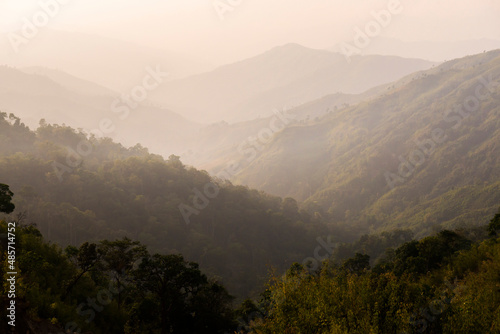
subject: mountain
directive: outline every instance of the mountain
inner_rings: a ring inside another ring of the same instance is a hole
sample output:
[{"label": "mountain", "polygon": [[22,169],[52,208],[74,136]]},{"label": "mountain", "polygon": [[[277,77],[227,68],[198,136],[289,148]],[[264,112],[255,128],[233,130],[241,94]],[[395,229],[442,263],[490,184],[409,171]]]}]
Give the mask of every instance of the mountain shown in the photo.
[{"label": "mountain", "polygon": [[389,56],[355,56],[349,64],[343,55],[323,50],[310,49],[296,44],[288,44],[270,50],[260,55],[236,63],[223,66],[209,72],[166,83],[150,94],[153,100],[168,106],[181,114],[198,122],[217,122],[223,120],[231,122],[248,120],[271,115],[273,109],[299,105],[336,92],[351,94],[361,93],[373,87],[396,80],[415,71],[430,68],[434,63],[417,59],[407,59]]},{"label": "mountain", "polygon": [[[368,55],[372,54],[383,55],[396,55],[402,57],[411,57],[439,62],[463,57],[467,55],[471,55],[500,48],[500,41],[496,40],[484,39],[456,41],[440,41],[436,42],[428,41],[417,41],[411,42],[379,36],[371,41],[367,47],[360,49],[362,55]],[[335,52],[340,52],[341,48],[341,43],[334,46],[331,50]]]},{"label": "mountain", "polygon": [[302,201],[311,209],[331,214],[339,220],[366,230],[381,230],[393,228],[414,228],[419,236],[426,235],[439,227],[459,227],[472,220],[477,224],[484,224],[497,208],[500,201],[500,49],[447,62],[435,68],[410,75],[395,84],[384,94],[376,98],[342,110],[315,122],[290,126],[277,133],[263,149],[253,151],[255,157],[233,178],[239,182],[282,196],[292,196]]},{"label": "mountain", "polygon": [[[102,122],[105,122],[104,131],[100,131],[99,135],[114,138],[129,146],[139,143],[148,147],[155,152],[167,155],[184,151],[183,144],[200,126],[169,110],[156,106],[147,100],[143,101],[134,108],[125,107],[125,103],[121,100],[119,94],[99,85],[73,76],[61,71],[37,67],[20,70],[15,68],[0,66],[0,111],[16,114],[31,128],[36,128],[40,120],[44,118],[47,123],[65,124],[88,131],[103,130]],[[112,125],[105,124],[110,121]]]},{"label": "mountain", "polygon": [[20,68],[21,71],[28,74],[33,74],[46,77],[55,82],[66,89],[75,93],[86,95],[95,96],[95,95],[100,96],[104,95],[111,96],[115,96],[119,94],[107,88],[89,81],[78,78],[60,70],[51,69],[39,66],[30,66],[32,67]]},{"label": "mountain", "polygon": [[202,127],[192,139],[187,150],[181,156],[185,162],[199,168],[204,169],[215,175],[224,171],[232,161],[238,161],[240,170],[247,163],[241,160],[243,154],[243,150],[247,148],[249,141],[257,141],[263,144],[269,139],[265,133],[269,131],[274,133],[284,127],[299,123],[303,124],[316,121],[325,116],[339,111],[349,106],[375,97],[383,93],[395,84],[385,84],[373,88],[361,94],[350,94],[338,93],[327,95],[321,98],[293,108],[274,109],[272,116],[246,121],[233,123],[221,122]]},{"label": "mountain", "polygon": [[23,67],[40,66],[63,71],[72,75],[101,85],[119,92],[124,92],[141,83],[143,77],[146,73],[145,68],[158,66],[164,71],[169,73],[168,80],[204,72],[213,68],[212,66],[173,51],[148,47],[101,36],[75,32],[67,32],[49,29],[44,29],[43,33],[39,34],[25,45],[20,45],[17,53],[11,45],[7,37],[0,39],[0,48],[5,51],[0,54],[0,63],[21,68]]},{"label": "mountain", "polygon": [[[185,166],[176,155],[165,159],[140,147],[126,148],[108,139],[91,138],[80,132],[66,126],[43,124],[35,131],[31,131],[19,120],[0,113],[0,184],[7,183],[14,194],[15,219],[21,225],[35,224],[46,239],[64,247],[68,245],[80,246],[83,242],[126,237],[143,242],[150,250],[166,254],[181,253],[190,261],[197,261],[205,273],[224,281],[231,293],[243,298],[261,290],[270,266],[283,270],[295,261],[301,261],[313,251],[318,238],[328,236],[328,243],[351,239],[355,234],[332,225],[329,217],[315,217],[299,209],[296,201],[290,198],[284,199],[259,191],[217,180],[204,172]],[[81,142],[90,144],[92,152],[79,157],[69,156],[67,148],[76,148]]]}]

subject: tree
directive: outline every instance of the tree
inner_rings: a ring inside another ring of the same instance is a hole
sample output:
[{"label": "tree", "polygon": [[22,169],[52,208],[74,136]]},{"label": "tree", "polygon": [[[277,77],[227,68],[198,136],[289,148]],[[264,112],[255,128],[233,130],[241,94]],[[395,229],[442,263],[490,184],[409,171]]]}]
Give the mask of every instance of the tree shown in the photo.
[{"label": "tree", "polygon": [[285,214],[292,215],[296,215],[298,212],[298,205],[296,200],[290,197],[283,198],[282,209]]},{"label": "tree", "polygon": [[345,269],[350,272],[353,273],[361,274],[365,269],[368,270],[370,269],[370,263],[369,265],[370,257],[370,256],[366,254],[357,253],[356,252],[355,257],[349,259],[345,261],[342,267],[344,269]]},{"label": "tree", "polygon": [[493,237],[497,236],[498,232],[496,232],[500,230],[500,213],[499,211],[491,220],[488,226],[489,235]]},{"label": "tree", "polygon": [[0,182],[0,212],[3,212],[8,214],[14,211],[15,207],[15,205],[11,202],[14,194],[11,192],[8,185],[2,184]]},{"label": "tree", "polygon": [[168,159],[168,163],[172,165],[174,167],[180,169],[184,169],[184,166],[180,159],[180,156],[178,156],[173,154],[171,155],[170,155]]},{"label": "tree", "polygon": [[140,244],[138,241],[133,241],[126,237],[122,238],[124,239],[113,241],[105,240],[101,241],[100,246],[98,251],[102,258],[103,265],[105,270],[108,271],[112,279],[116,282],[118,293],[118,307],[120,310],[122,298],[122,291],[125,281],[133,267],[134,263],[148,254],[145,246]]},{"label": "tree", "polygon": [[419,249],[419,242],[415,240],[405,243],[395,250],[394,268],[394,272],[397,276],[401,276],[405,273],[424,273],[426,269],[425,267],[426,265],[425,259],[420,256]]},{"label": "tree", "polygon": [[73,288],[83,275],[93,269],[95,265],[99,262],[100,255],[97,251],[97,245],[93,243],[86,242],[81,245],[79,249],[73,246],[68,246],[65,251],[69,259],[73,260],[79,268],[80,270],[69,283],[66,288],[66,290],[62,298],[64,300],[69,294]]},{"label": "tree", "polygon": [[[181,333],[224,333],[233,326],[230,305],[231,298],[223,287],[217,283],[209,282],[206,276],[201,273],[196,262],[186,262],[181,255],[156,255],[144,257],[134,275],[138,290],[147,294],[143,300],[147,302],[148,306],[140,305],[135,309],[143,309],[154,310],[159,316],[159,322],[160,334]],[[142,325],[142,317],[139,315],[134,317],[139,323],[139,329]]]}]

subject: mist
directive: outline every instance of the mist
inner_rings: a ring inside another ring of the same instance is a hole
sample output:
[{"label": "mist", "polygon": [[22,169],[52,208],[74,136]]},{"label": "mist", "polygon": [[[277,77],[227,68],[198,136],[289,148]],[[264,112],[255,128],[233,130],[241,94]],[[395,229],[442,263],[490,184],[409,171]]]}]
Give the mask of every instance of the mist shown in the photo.
[{"label": "mist", "polygon": [[65,332],[102,334],[236,333],[484,333],[498,331],[500,240],[500,9],[499,1],[405,0],[348,1],[336,0],[168,0],[87,0],[5,0],[0,2],[0,258],[0,306],[9,312],[0,321],[0,332],[48,334]]}]

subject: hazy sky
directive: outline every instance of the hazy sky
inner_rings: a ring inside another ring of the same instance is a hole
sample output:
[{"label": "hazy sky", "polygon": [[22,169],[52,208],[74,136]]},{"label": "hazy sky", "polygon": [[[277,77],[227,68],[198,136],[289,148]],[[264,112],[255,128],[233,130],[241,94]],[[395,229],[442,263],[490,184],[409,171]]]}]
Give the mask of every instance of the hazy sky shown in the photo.
[{"label": "hazy sky", "polygon": [[[315,48],[329,48],[343,41],[352,42],[354,26],[362,28],[372,19],[370,12],[387,8],[389,0],[199,0],[58,0],[65,3],[47,26],[53,29],[87,32],[132,41],[146,45],[173,50],[216,64],[220,64],[252,56],[278,45],[293,42]],[[396,38],[407,41],[449,41],[484,38],[500,40],[500,0],[401,0],[402,12],[393,16],[390,24],[382,30],[380,36]],[[31,18],[40,8],[39,2],[46,3],[57,0],[0,0],[0,28],[2,32],[20,29],[23,17]],[[214,7],[215,3],[233,3],[232,11],[226,11],[222,21]]]}]

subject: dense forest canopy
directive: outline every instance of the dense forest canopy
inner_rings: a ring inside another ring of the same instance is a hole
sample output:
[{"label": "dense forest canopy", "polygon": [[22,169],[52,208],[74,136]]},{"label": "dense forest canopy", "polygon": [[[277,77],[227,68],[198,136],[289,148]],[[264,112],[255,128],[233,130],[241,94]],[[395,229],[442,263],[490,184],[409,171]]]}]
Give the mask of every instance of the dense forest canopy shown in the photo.
[{"label": "dense forest canopy", "polygon": [[[79,333],[128,333],[132,334],[205,333],[307,333],[496,333],[500,328],[500,292],[498,288],[500,265],[500,210],[486,226],[470,230],[454,231],[445,230],[421,240],[410,240],[398,247],[388,247],[377,261],[371,262],[369,253],[363,252],[343,260],[327,259],[317,268],[297,263],[292,264],[285,274],[275,271],[258,301],[246,300],[238,306],[220,282],[205,275],[196,263],[187,261],[179,254],[150,253],[140,242],[126,238],[83,243],[78,246],[68,246],[64,249],[45,240],[35,226],[0,221],[0,235],[4,235],[15,224],[17,252],[14,264],[18,273],[16,291],[18,333],[59,333],[67,330]],[[7,280],[10,265],[5,239],[0,241],[0,279]],[[356,249],[362,247],[371,252],[370,246],[402,234],[396,234],[361,239],[349,248]],[[6,309],[10,292],[7,284],[0,287],[0,306]],[[0,323],[1,332],[8,332],[7,322],[3,318]]]},{"label": "dense forest canopy", "polygon": [[474,243],[459,233],[445,230],[436,235],[417,241],[410,241],[395,249],[388,249],[385,258],[374,266],[370,266],[368,256],[360,253],[340,264],[329,263],[313,273],[300,264],[292,265],[285,276],[275,276],[258,304],[248,302],[246,306],[246,333],[450,333],[498,333],[500,329],[500,291],[498,287],[500,274],[500,240],[497,236],[479,243]]},{"label": "dense forest canopy", "polygon": [[[235,326],[231,297],[223,286],[203,274],[196,263],[187,261],[179,254],[150,254],[144,246],[127,238],[112,241],[104,240],[97,243],[86,242],[77,247],[69,246],[64,250],[54,244],[47,243],[35,227],[16,224],[17,251],[15,265],[18,273],[16,290],[17,312],[17,333],[25,333],[29,330],[38,333],[84,332],[103,333],[149,333],[153,330],[163,334],[172,333],[226,333]],[[9,275],[7,250],[3,242],[0,257],[3,263],[0,269],[0,275],[4,281]],[[9,290],[6,285],[2,285],[0,303],[3,309],[7,308]],[[12,225],[0,220],[0,232],[5,233]],[[9,332],[6,321],[2,319],[0,328],[2,333]]]},{"label": "dense forest canopy", "polygon": [[[240,297],[247,297],[256,293],[264,283],[270,265],[284,269],[294,261],[301,261],[313,253],[317,238],[330,236],[331,242],[355,240],[355,233],[339,226],[325,213],[302,211],[294,199],[278,197],[210,177],[207,173],[185,166],[175,155],[166,160],[160,156],[151,154],[141,146],[126,148],[108,139],[89,137],[80,131],[65,126],[49,125],[42,121],[37,131],[31,131],[16,116],[3,114],[0,120],[0,180],[8,183],[15,194],[14,200],[17,214],[21,214],[26,223],[34,223],[46,239],[63,246],[70,245],[77,246],[86,241],[97,241],[103,238],[116,239],[126,236],[148,245],[152,250],[165,253],[182,253],[187,259],[198,262],[204,270],[223,279],[230,292]],[[78,148],[83,144],[89,145],[90,154],[78,155]],[[216,190],[216,196],[210,195]]]}]

